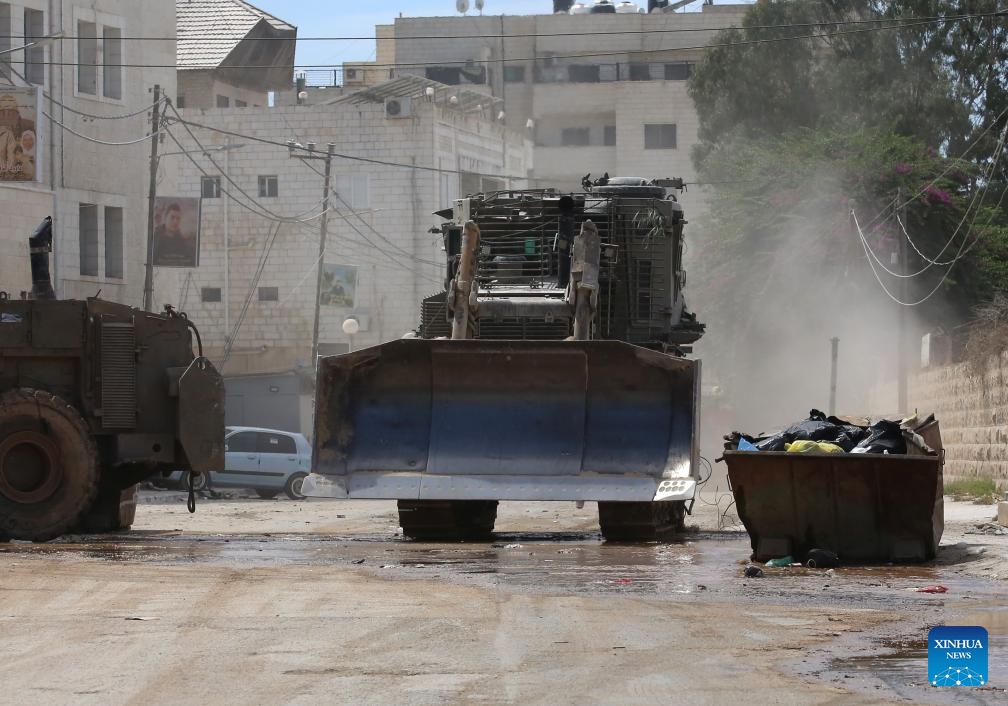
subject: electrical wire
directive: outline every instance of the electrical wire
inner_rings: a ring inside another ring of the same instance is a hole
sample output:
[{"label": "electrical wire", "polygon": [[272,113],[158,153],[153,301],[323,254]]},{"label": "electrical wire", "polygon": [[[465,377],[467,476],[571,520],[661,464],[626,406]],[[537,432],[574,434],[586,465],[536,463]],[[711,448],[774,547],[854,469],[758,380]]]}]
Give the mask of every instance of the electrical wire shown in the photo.
[{"label": "electrical wire", "polygon": [[[468,174],[483,177],[502,179],[527,180],[528,176],[473,172],[420,165],[409,164],[334,152],[332,157],[351,161],[427,171],[442,174]],[[175,110],[177,117],[173,122],[196,128],[260,143],[290,149],[291,145],[287,143],[242,133],[213,126],[186,120]]]},{"label": "electrical wire", "polygon": [[[1004,152],[1005,140],[1008,135],[1008,125],[1002,133],[984,178],[984,187],[975,191],[963,215],[951,236],[936,257],[940,257],[953,243],[966,221],[975,205],[978,212],[988,191],[995,166]],[[903,232],[912,246],[929,263],[913,274],[902,274],[888,268],[877,255],[871,247],[852,210],[855,222],[862,244],[866,251],[878,264],[881,269],[892,276],[902,279],[907,279],[919,276],[938,264],[923,255],[913,242],[904,227]],[[969,248],[964,248],[969,240],[969,229],[955,257],[951,260],[940,265],[947,265],[950,269],[960,260],[968,254],[979,241],[979,235],[974,238]],[[974,213],[973,219],[970,223],[971,230],[978,213]]]},{"label": "electrical wire", "polygon": [[[984,15],[960,15],[944,17],[932,16],[839,20],[815,22],[749,26],[729,25],[714,27],[629,29],[582,32],[580,36],[592,37],[597,36],[664,34],[703,32],[716,32],[734,29],[749,30],[781,29],[888,23],[904,23],[914,21],[955,21]],[[457,35],[417,35],[392,38],[373,36],[319,36],[295,37],[297,42],[336,41],[364,41],[427,40],[473,39],[473,34]],[[233,43],[233,39],[217,36],[187,34],[173,37],[133,36],[119,37],[123,41],[188,41]],[[514,34],[480,34],[480,39],[517,39],[563,37],[569,36],[570,32]],[[253,37],[245,41],[292,41],[291,36]],[[79,37],[64,35],[59,40],[73,40]],[[1004,14],[995,12],[989,15]]]},{"label": "electrical wire", "polygon": [[[633,56],[643,54],[653,55],[657,53],[672,51],[703,50],[809,39],[828,39],[842,36],[917,27],[933,24],[945,24],[950,22],[1003,16],[1004,11],[985,13],[977,13],[958,16],[954,19],[914,20],[895,25],[855,29],[832,32],[822,32],[782,37],[755,39],[658,49],[611,51],[602,51],[572,54],[556,54],[549,56],[536,56],[493,59],[494,63],[528,63],[547,58],[556,59],[578,59],[611,56]],[[71,62],[32,61],[25,64],[37,65],[118,68],[162,68],[180,70],[179,64],[98,64]],[[366,69],[390,68],[419,68],[430,66],[430,62],[401,62],[388,64],[367,63]],[[266,70],[276,68],[270,64],[250,64],[246,65],[228,65],[229,70]],[[313,64],[296,66],[295,69],[332,69],[341,68],[343,64]],[[439,66],[463,66],[473,63],[472,60],[438,61]],[[205,69],[218,67],[200,65],[192,69]]]},{"label": "electrical wire", "polygon": [[[290,217],[280,216],[260,205],[257,200],[240,187],[229,175],[225,174],[228,182],[234,184],[236,189],[253,205],[247,204],[222,186],[218,185],[219,190],[240,207],[266,220],[275,222],[292,224],[296,223],[303,224],[312,222],[319,219],[326,211],[321,212],[309,217]],[[186,150],[180,141],[168,128],[163,131],[178,145],[180,151],[197,169],[204,176],[210,178],[219,178],[220,174],[212,174],[196,161],[191,152]],[[209,157],[207,149],[203,145],[196,141],[204,155]],[[214,162],[215,166],[219,166]]]},{"label": "electrical wire", "polygon": [[[438,267],[442,267],[443,263],[427,260],[420,258],[406,250],[378,231],[359,214],[342,196],[338,191],[330,188],[330,195],[334,197],[341,202],[351,215],[354,215],[360,222],[380,239],[396,250],[418,263],[426,264]],[[317,168],[305,159],[301,157],[301,161],[310,169],[321,176],[324,176]]]},{"label": "electrical wire", "polygon": [[62,129],[78,137],[87,141],[106,146],[128,146],[137,144],[149,140],[159,134],[161,130],[154,132],[142,137],[126,141],[107,141],[83,134],[57,120],[45,111],[41,113],[54,124],[58,126]]}]

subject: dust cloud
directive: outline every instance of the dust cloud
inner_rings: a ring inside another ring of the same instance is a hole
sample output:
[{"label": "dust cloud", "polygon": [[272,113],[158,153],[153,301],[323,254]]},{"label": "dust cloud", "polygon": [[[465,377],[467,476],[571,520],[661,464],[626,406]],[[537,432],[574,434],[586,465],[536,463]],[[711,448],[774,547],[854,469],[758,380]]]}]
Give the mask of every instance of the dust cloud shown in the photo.
[{"label": "dust cloud", "polygon": [[[785,226],[770,235],[743,238],[743,242],[758,242],[760,250],[745,252],[715,247],[714,219],[701,216],[687,236],[691,244],[686,263],[690,284],[686,293],[690,306],[707,325],[707,332],[695,348],[695,356],[703,361],[702,451],[709,459],[720,453],[720,437],[734,429],[754,433],[779,429],[807,416],[812,407],[829,413],[832,337],[839,338],[836,413],[859,415],[896,411],[897,400],[882,398],[870,403],[873,388],[896,379],[899,305],[888,298],[873,276],[856,231],[850,223],[843,193],[824,193]],[[907,357],[912,360],[919,354],[919,336],[913,324],[913,311],[907,311]],[[885,262],[889,253],[876,250]],[[726,279],[725,270],[739,275]]]}]

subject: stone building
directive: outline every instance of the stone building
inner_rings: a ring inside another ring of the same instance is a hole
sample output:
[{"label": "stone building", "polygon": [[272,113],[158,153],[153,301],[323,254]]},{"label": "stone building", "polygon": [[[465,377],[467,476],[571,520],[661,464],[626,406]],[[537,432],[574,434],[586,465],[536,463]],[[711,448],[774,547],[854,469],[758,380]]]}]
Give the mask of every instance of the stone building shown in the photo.
[{"label": "stone building", "polygon": [[[242,393],[229,381],[229,422],[307,429],[310,422],[307,387],[295,398],[293,379],[310,379],[313,369],[311,350],[323,192],[323,156],[331,142],[335,151],[324,263],[325,282],[320,317],[320,352],[335,353],[399,338],[417,327],[421,299],[443,289],[445,265],[440,234],[432,232],[443,220],[432,213],[451,203],[465,183],[497,188],[524,187],[531,165],[531,143],[493,118],[500,103],[487,95],[441,84],[416,76],[406,76],[340,97],[327,105],[182,110],[198,143],[177,125],[170,128],[189,154],[170,157],[179,179],[175,195],[202,197],[202,236],[199,268],[158,270],[156,302],[177,305],[199,323],[206,351],[231,382],[242,377]],[[352,338],[343,332],[343,321],[355,317],[361,330]],[[315,151],[285,146],[288,140]]]},{"label": "stone building", "polygon": [[[512,16],[399,17],[392,26],[394,60],[389,61],[388,39],[382,41],[385,58],[373,62],[373,71],[392,62],[398,75],[411,74],[499,97],[507,126],[519,131],[528,129],[535,143],[534,184],[577,190],[584,174],[692,178],[690,148],[697,142],[698,117],[686,89],[691,70],[719,29],[739,25],[749,5],[703,5],[700,11],[604,14],[549,14],[554,7],[544,0],[543,14]],[[690,193],[695,212],[699,195]],[[379,27],[383,38],[389,30]]]},{"label": "stone building", "polygon": [[[26,238],[46,215],[54,217],[53,275],[57,296],[68,298],[90,297],[101,291],[102,297],[139,306],[143,289],[150,143],[150,112],[155,84],[172,96],[175,92],[175,6],[154,0],[96,0],[77,5],[59,0],[22,0],[18,2],[0,2],[0,50],[10,52],[0,56],[0,112],[8,101],[3,96],[26,95],[26,88],[42,91],[40,109],[21,108],[21,120],[33,122],[33,139],[18,135],[19,161],[29,160],[35,179],[20,181],[6,177],[0,180],[0,253],[0,288],[15,296],[31,286]],[[157,41],[130,41],[135,37],[156,37]],[[34,47],[18,49],[40,40]]]}]

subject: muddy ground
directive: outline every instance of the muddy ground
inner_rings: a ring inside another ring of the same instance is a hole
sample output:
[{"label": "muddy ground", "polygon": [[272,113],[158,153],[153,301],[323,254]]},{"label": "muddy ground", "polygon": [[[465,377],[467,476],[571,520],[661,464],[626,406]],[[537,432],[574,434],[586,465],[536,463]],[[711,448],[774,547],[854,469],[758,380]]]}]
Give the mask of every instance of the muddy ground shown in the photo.
[{"label": "muddy ground", "polygon": [[[971,533],[994,514],[993,507],[946,501],[946,533],[937,562],[919,567],[847,567],[834,570],[771,569],[759,580],[741,576],[751,548],[725,502],[699,503],[681,542],[629,546],[601,542],[594,505],[502,503],[494,541],[465,544],[418,543],[401,539],[393,502],[260,500],[251,498],[200,499],[197,515],[187,514],[181,493],[146,491],[132,533],[109,537],[70,536],[49,544],[0,543],[0,702],[25,704],[214,703],[482,704],[1007,703],[1008,695],[1008,536]],[[937,689],[927,685],[925,634],[935,624],[982,624],[991,633],[990,685],[981,689]],[[915,592],[932,583],[948,587],[944,595]]]}]

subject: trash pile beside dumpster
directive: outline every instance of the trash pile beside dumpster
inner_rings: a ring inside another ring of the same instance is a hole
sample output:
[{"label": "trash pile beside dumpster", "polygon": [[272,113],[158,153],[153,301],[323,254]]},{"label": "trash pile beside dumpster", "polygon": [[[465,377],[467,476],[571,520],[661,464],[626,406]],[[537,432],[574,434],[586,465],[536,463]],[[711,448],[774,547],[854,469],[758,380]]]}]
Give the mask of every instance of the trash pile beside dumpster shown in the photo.
[{"label": "trash pile beside dumpster", "polygon": [[835,556],[838,563],[909,562],[934,559],[943,529],[943,456],[940,432],[934,415],[916,415],[900,420],[828,416],[813,408],[808,418],[774,434],[752,435],[734,431],[726,437],[724,459],[738,514],[750,537],[754,560],[763,561],[786,557],[795,563],[823,565],[822,558]]}]

